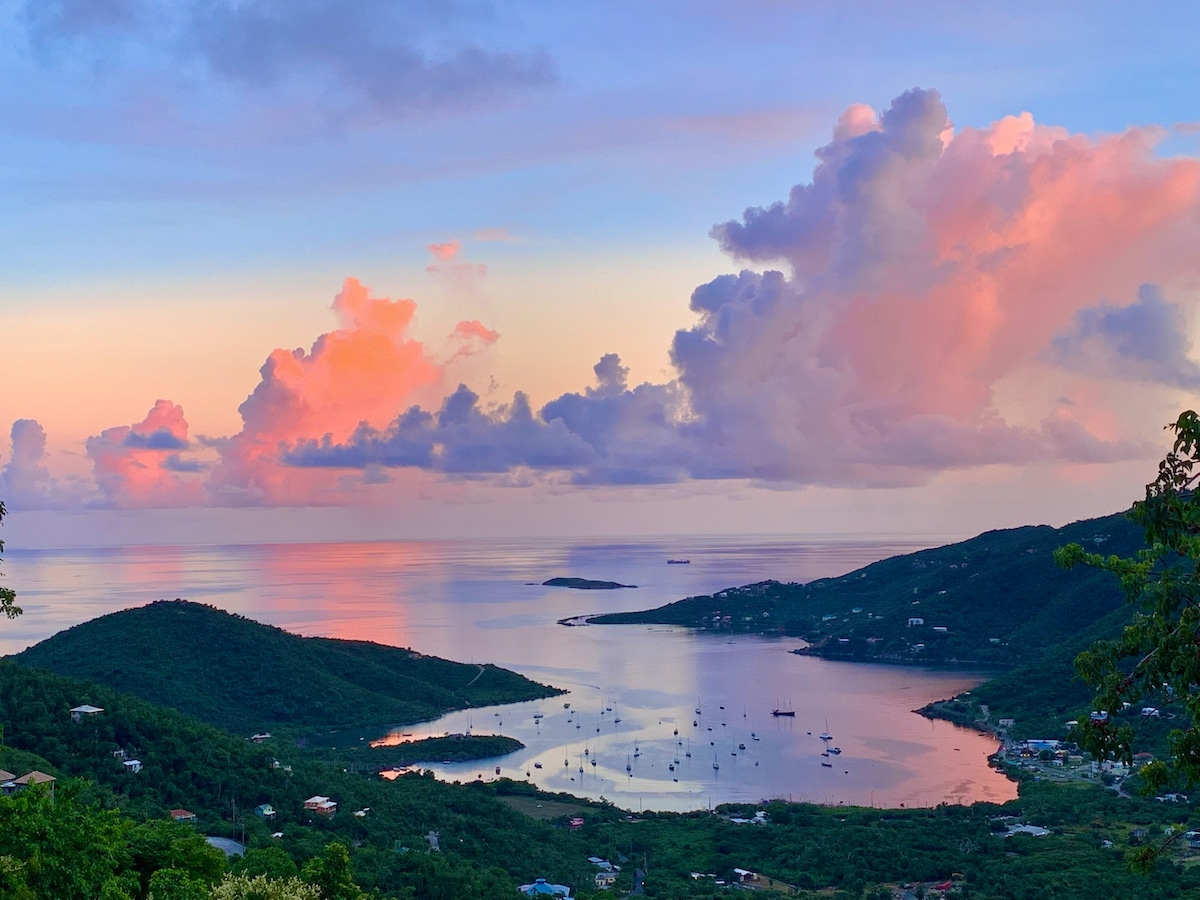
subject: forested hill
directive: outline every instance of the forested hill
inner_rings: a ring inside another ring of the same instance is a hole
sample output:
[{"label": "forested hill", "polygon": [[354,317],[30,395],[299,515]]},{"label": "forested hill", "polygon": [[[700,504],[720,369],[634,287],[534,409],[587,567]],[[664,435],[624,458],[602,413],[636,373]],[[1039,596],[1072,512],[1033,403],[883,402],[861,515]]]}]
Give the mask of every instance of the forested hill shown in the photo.
[{"label": "forested hill", "polygon": [[1074,541],[1103,554],[1129,555],[1143,546],[1142,529],[1120,514],[1073,523],[1064,527],[1032,526],[988,532],[963,542],[883,560],[843,576],[797,585],[770,581],[690,598],[649,611],[602,615],[588,618],[594,624],[661,623],[738,631],[774,632],[800,636],[813,643],[812,652],[828,657],[934,663],[955,661],[1009,666],[1036,661],[1048,649],[1079,634],[1124,603],[1115,577],[1083,567],[1068,571],[1054,564],[1054,549]]},{"label": "forested hill", "polygon": [[21,664],[107,685],[239,734],[285,728],[326,730],[364,725],[401,724],[431,719],[453,709],[541,698],[559,692],[494,665],[468,665],[369,642],[303,637],[204,605],[179,600],[162,601],[104,616],[66,630],[12,657]]}]

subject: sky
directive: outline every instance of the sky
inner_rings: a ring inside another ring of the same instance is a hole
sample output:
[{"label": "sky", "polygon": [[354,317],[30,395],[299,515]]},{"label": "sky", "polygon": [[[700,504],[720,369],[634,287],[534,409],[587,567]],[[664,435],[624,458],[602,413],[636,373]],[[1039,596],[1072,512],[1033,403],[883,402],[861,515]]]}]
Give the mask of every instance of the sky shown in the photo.
[{"label": "sky", "polygon": [[1125,3],[787,2],[545,3],[474,0],[4,0],[0,15],[0,489],[9,547],[448,537],[741,533],[958,536],[1031,522],[1061,523],[1123,509],[1140,496],[1167,444],[1163,426],[1197,401],[1196,304],[1200,282],[1200,63],[1192,45],[1200,9],[1165,2],[1134,17]]}]

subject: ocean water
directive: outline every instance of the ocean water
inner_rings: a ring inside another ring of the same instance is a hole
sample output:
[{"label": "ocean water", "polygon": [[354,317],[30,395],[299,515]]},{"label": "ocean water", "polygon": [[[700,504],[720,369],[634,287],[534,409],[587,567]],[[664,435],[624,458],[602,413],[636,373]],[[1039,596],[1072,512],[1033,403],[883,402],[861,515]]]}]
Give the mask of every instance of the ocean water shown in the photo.
[{"label": "ocean water", "polygon": [[[186,597],[302,634],[377,641],[466,662],[494,662],[570,692],[545,702],[467,711],[397,731],[391,741],[451,732],[504,733],[522,740],[526,749],[487,763],[430,765],[439,777],[455,780],[503,777],[529,779],[544,788],[608,799],[627,808],[682,810],[773,797],[828,803],[903,806],[1011,799],[1016,787],[985,765],[993,740],[911,712],[929,702],[969,689],[982,679],[976,673],[838,663],[794,655],[795,639],[718,635],[660,626],[561,626],[557,620],[596,612],[639,609],[768,578],[793,582],[840,574],[881,558],[927,546],[921,543],[690,536],[625,542],[524,540],[241,545],[226,547],[149,547],[8,553],[7,584],[17,590],[25,615],[0,625],[0,652],[13,653],[64,628],[103,614],[165,598]],[[637,589],[591,592],[541,586],[554,576],[577,576],[637,585]],[[772,717],[773,708],[793,709],[795,717]],[[666,565],[667,558],[690,558],[690,565]]]}]

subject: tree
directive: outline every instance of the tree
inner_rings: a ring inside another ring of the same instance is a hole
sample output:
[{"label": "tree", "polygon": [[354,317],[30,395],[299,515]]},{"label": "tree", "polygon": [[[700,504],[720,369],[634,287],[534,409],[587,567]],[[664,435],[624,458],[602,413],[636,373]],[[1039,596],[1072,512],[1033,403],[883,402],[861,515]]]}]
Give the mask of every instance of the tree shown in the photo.
[{"label": "tree", "polygon": [[273,879],[261,875],[255,876],[241,875],[226,875],[225,879],[212,890],[209,900],[323,900],[320,892],[316,886],[304,883],[299,878]]},{"label": "tree", "polygon": [[1097,756],[1131,762],[1136,729],[1116,715],[1124,709],[1141,710],[1143,702],[1155,709],[1170,702],[1182,705],[1184,726],[1173,729],[1168,738],[1169,758],[1148,764],[1139,770],[1148,793],[1182,782],[1190,786],[1200,782],[1200,572],[1200,491],[1200,415],[1189,409],[1167,428],[1176,434],[1173,447],[1159,465],[1157,478],[1146,486],[1145,499],[1134,503],[1128,516],[1145,529],[1147,547],[1131,558],[1089,553],[1075,543],[1057,551],[1056,560],[1067,568],[1081,563],[1110,571],[1118,577],[1128,602],[1139,607],[1117,640],[1100,642],[1077,657],[1076,668],[1085,681],[1096,690],[1096,711],[1076,729],[1082,745]]},{"label": "tree", "polygon": [[[21,608],[15,605],[16,594],[13,590],[0,586],[0,611],[9,619],[15,618],[23,612]],[[2,500],[0,502],[0,522],[1,524],[7,511]],[[0,539],[0,554],[4,549],[4,542]],[[4,574],[0,572],[0,578]]]},{"label": "tree", "polygon": [[323,900],[357,900],[363,896],[354,879],[354,872],[347,847],[338,841],[328,844],[322,854],[309,860],[303,867],[302,876],[303,880],[317,887]]}]

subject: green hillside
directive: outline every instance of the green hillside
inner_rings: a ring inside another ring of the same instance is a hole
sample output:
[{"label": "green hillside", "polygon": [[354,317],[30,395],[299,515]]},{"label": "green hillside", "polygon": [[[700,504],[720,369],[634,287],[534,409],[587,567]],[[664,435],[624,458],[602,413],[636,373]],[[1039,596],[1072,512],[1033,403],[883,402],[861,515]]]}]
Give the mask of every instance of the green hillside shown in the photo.
[{"label": "green hillside", "polygon": [[453,709],[542,698],[559,692],[493,665],[468,665],[369,642],[302,637],[203,605],[176,599],[118,612],[72,627],[12,657],[21,664],[107,685],[230,731],[245,734],[283,728],[327,730],[370,725],[402,724],[431,719]]},{"label": "green hillside", "polygon": [[[709,629],[782,633],[804,638],[813,645],[809,651],[824,657],[918,663],[971,663],[1006,667],[1038,661],[1047,650],[1087,631],[1091,625],[1123,606],[1124,598],[1113,576],[1084,566],[1068,571],[1054,564],[1053,550],[1072,541],[1099,552],[1128,556],[1143,546],[1142,529],[1118,514],[1061,527],[1031,526],[985,533],[966,541],[884,560],[839,577],[795,585],[769,581],[686,599],[653,610],[590,617],[593,624],[664,623]],[[909,626],[910,618],[924,621]]]}]

